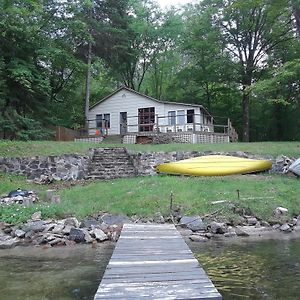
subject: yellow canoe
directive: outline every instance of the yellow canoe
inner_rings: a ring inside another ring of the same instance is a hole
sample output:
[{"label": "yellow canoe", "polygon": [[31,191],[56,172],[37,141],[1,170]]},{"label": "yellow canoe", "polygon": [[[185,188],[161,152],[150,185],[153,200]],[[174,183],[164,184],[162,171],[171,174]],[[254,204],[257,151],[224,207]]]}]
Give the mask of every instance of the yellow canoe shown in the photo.
[{"label": "yellow canoe", "polygon": [[198,176],[220,176],[238,174],[243,174],[257,172],[266,170],[271,168],[272,162],[268,160],[259,160],[237,157],[232,156],[216,155],[212,155],[208,156],[202,156],[179,161],[168,163],[160,164],[156,169],[158,173],[175,174],[189,175]]}]

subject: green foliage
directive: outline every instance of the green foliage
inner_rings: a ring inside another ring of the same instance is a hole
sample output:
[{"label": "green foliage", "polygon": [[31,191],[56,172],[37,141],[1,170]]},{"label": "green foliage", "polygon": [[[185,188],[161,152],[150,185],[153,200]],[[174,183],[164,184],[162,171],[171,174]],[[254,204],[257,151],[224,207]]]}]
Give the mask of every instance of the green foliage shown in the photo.
[{"label": "green foliage", "polygon": [[0,107],[1,111],[0,122],[0,131],[5,138],[30,139],[43,139],[49,136],[49,130],[43,129],[54,123],[54,118],[50,116],[53,108],[61,99],[61,95],[71,88],[76,74],[81,73],[85,66],[76,56],[79,40],[83,38],[85,30],[84,23],[69,17],[80,13],[75,8],[75,2],[62,3],[61,1],[49,1],[44,2],[28,1],[1,1],[0,6],[0,89]]},{"label": "green foliage", "polygon": [[[112,1],[108,0],[64,1],[55,0],[37,1],[14,1],[0,1],[0,137],[10,139],[44,139],[49,137],[49,125],[59,125],[79,129],[84,123],[85,80],[88,44],[92,43],[91,92],[91,104],[95,103],[122,84],[159,99],[200,104],[204,105],[211,114],[231,118],[240,135],[247,140],[250,132],[252,140],[299,140],[299,63],[300,47],[294,29],[299,29],[300,12],[299,1],[239,0],[206,0],[177,9],[173,8],[168,11],[162,11],[154,0],[128,0]],[[296,20],[295,24],[291,21],[292,15]]]},{"label": "green foliage", "polygon": [[45,219],[52,217],[62,217],[64,216],[61,210],[58,205],[50,204],[36,204],[29,206],[24,206],[16,204],[15,205],[3,206],[1,207],[0,214],[0,220],[3,222],[11,223],[12,224],[16,224],[24,222],[31,218],[32,214],[37,211],[41,211],[42,213],[42,218]]}]

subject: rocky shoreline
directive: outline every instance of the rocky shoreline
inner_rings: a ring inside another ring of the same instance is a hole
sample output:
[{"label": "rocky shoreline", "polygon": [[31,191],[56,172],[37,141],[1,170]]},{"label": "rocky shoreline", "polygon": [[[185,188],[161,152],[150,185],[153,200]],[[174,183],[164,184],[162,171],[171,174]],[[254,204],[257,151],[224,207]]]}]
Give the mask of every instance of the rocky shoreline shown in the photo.
[{"label": "rocky shoreline", "polygon": [[[124,223],[158,223],[160,224],[173,222],[177,228],[185,238],[193,242],[204,242],[218,238],[228,238],[232,239],[240,237],[246,237],[279,236],[283,234],[300,234],[300,214],[298,217],[288,221],[280,221],[282,216],[278,215],[278,222],[272,225],[264,221],[251,216],[242,216],[237,224],[230,222],[219,222],[202,218],[198,215],[188,216],[181,216],[175,213],[170,216],[165,217],[158,213],[152,218],[142,218],[135,216],[130,218],[122,215],[115,215],[107,213],[101,213],[86,218],[80,222],[77,218],[73,217],[57,220],[51,219],[43,220],[40,211],[33,213],[30,220],[22,224],[16,225],[0,222],[0,249],[8,249],[17,246],[40,246],[45,247],[70,246],[77,244],[91,244],[96,248],[97,243],[108,241],[117,242]],[[279,208],[276,213],[285,214]]]}]

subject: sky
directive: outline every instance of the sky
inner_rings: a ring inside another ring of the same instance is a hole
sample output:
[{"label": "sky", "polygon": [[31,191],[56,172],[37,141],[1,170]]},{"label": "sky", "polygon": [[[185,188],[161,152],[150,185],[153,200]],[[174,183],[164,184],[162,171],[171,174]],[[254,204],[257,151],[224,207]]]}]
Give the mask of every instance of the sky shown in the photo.
[{"label": "sky", "polygon": [[177,5],[181,5],[194,1],[192,0],[156,0],[160,5],[163,8],[170,7],[168,6],[175,5],[173,6]]}]

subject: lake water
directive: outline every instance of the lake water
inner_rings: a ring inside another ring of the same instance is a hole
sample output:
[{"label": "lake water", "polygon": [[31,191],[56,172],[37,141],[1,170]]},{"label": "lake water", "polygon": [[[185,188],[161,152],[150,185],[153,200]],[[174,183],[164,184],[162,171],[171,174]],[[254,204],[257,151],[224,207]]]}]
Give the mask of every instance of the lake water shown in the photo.
[{"label": "lake water", "polygon": [[110,243],[105,243],[97,245],[97,248],[92,248],[91,245],[77,245],[73,247],[62,247],[46,249],[29,247],[19,247],[8,250],[0,250],[0,300],[51,300],[92,299],[100,282],[107,264],[111,256],[114,246]]},{"label": "lake water", "polygon": [[246,239],[241,242],[211,242],[204,244],[190,244],[191,248],[213,282],[225,300],[245,299],[296,300],[300,299],[300,239],[284,239],[256,241],[250,241]]},{"label": "lake water", "polygon": [[[223,296],[225,300],[244,299],[260,299],[285,300],[300,299],[300,240],[278,240],[250,241],[246,239],[238,242],[210,242],[198,244],[193,243],[189,245]],[[25,247],[6,250],[0,250],[0,300],[49,300],[92,299],[95,293],[113,250],[113,244],[105,243],[93,248],[89,245],[48,249]]]}]

